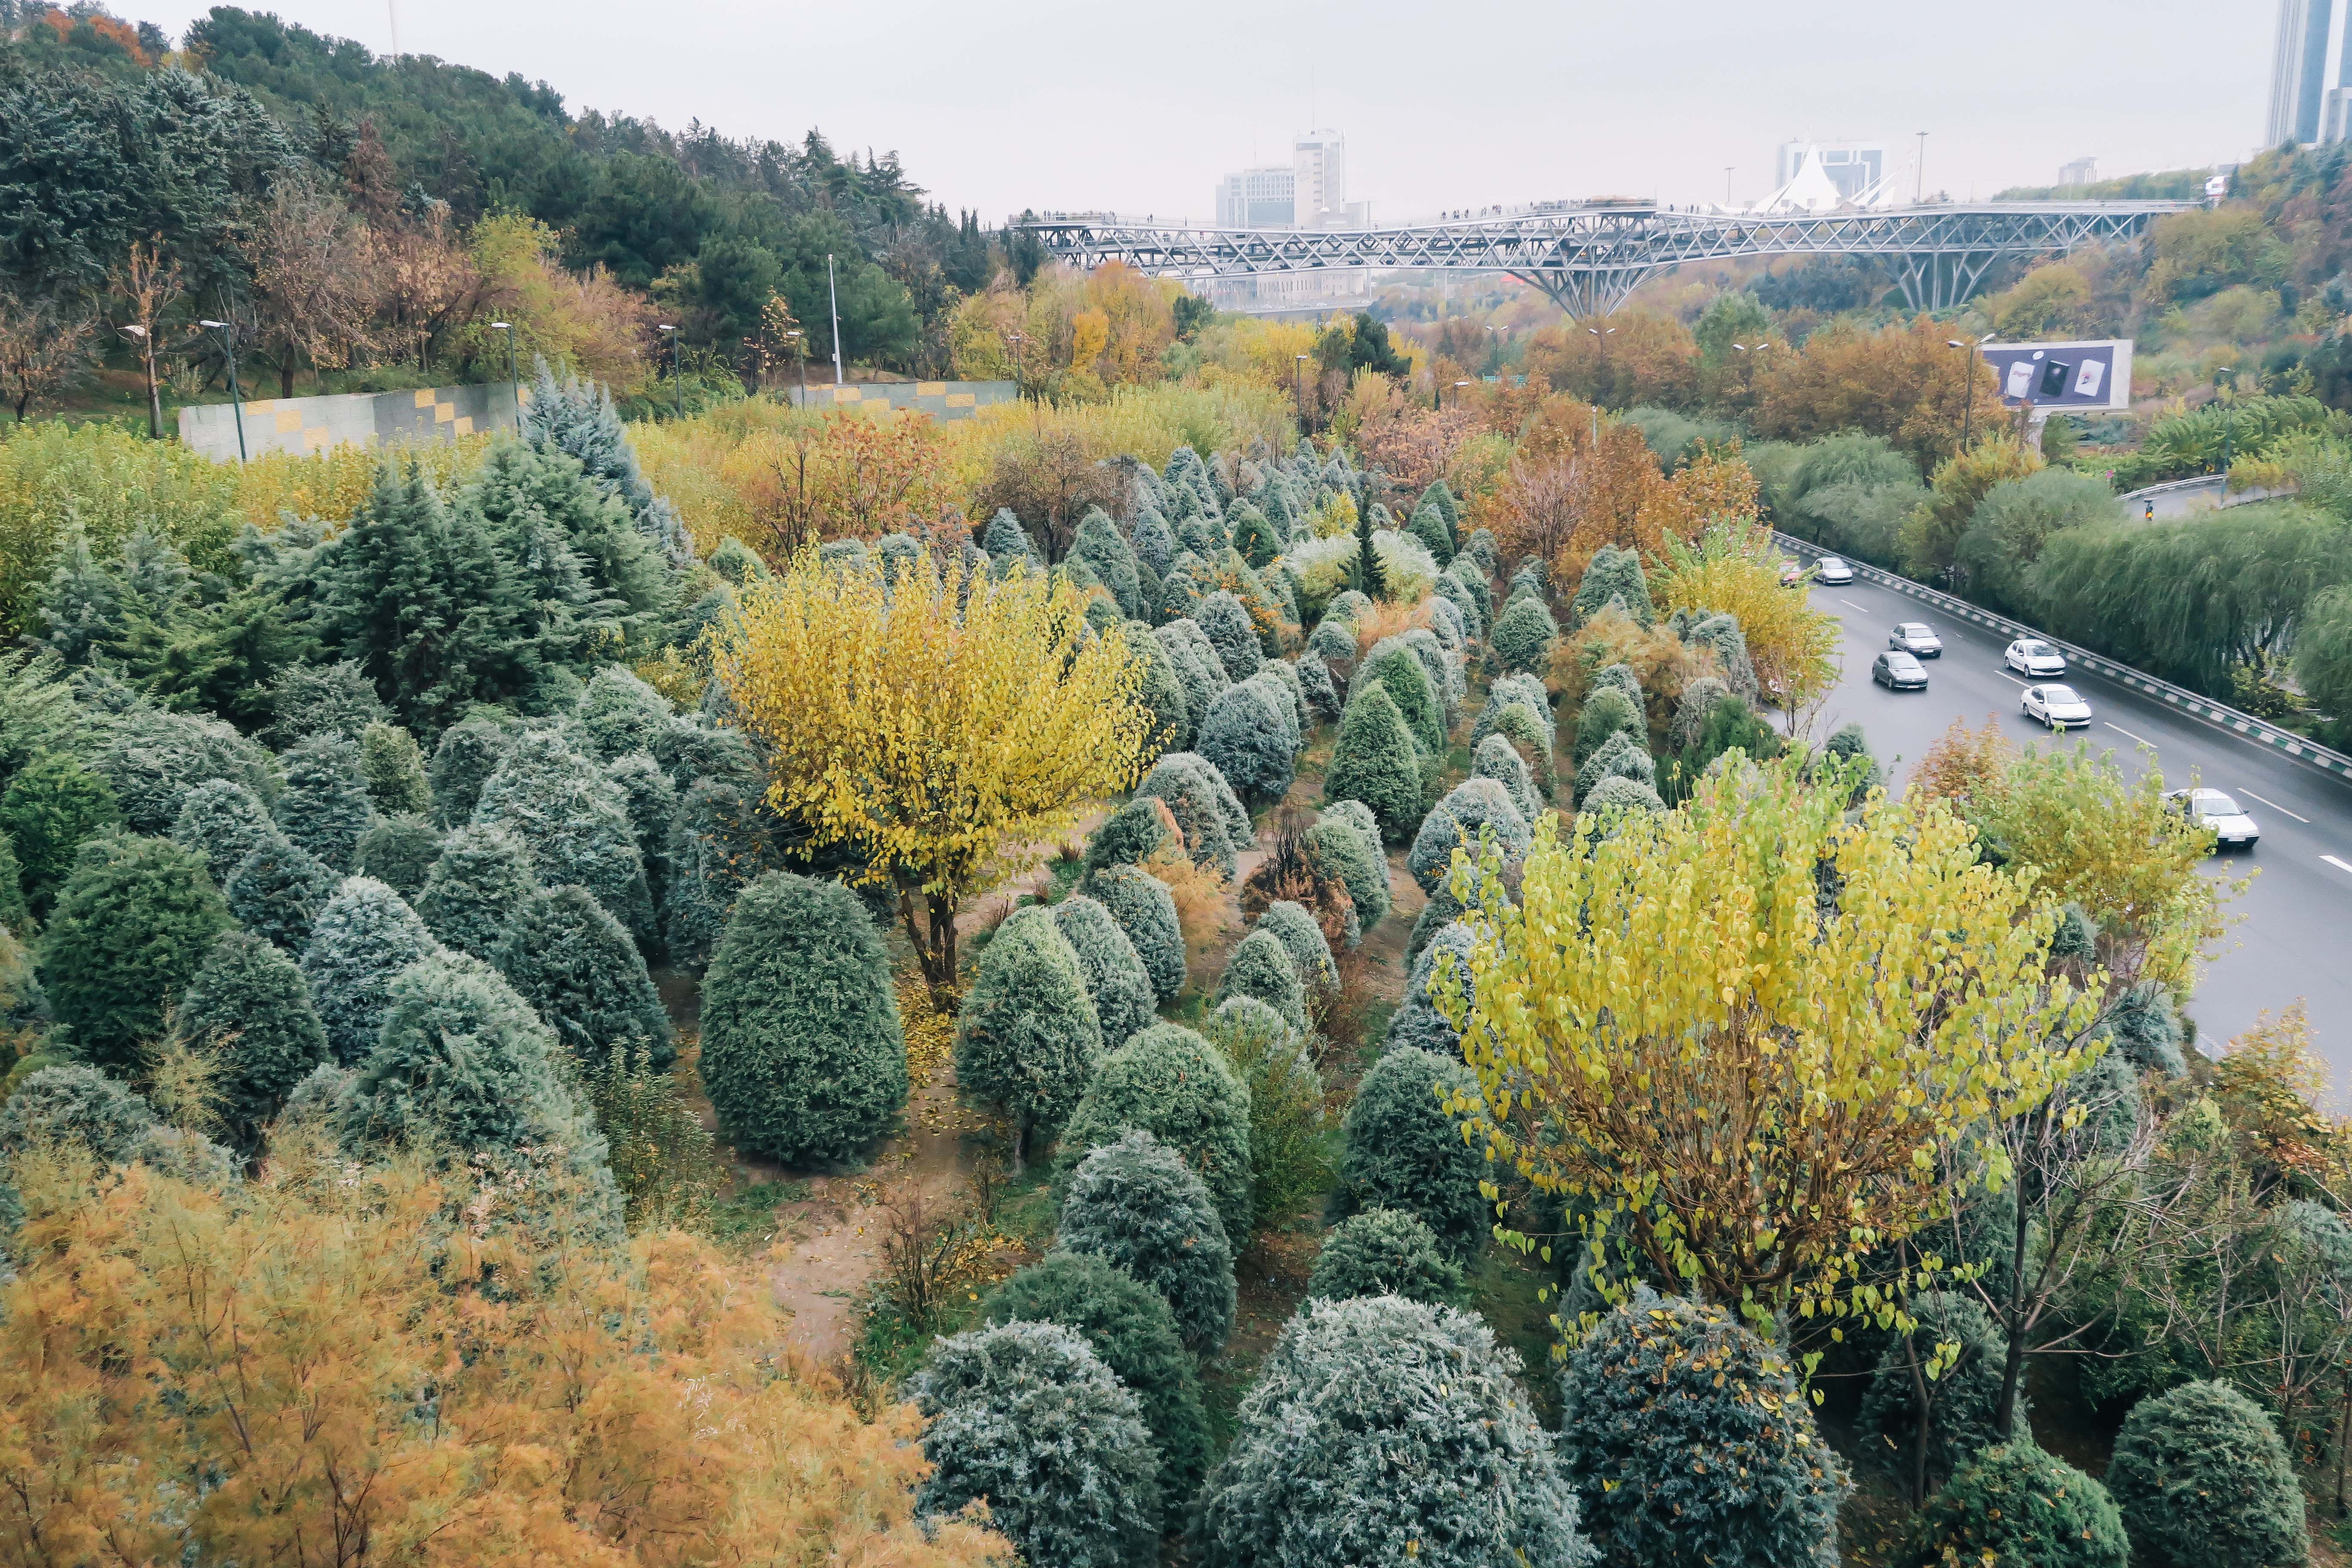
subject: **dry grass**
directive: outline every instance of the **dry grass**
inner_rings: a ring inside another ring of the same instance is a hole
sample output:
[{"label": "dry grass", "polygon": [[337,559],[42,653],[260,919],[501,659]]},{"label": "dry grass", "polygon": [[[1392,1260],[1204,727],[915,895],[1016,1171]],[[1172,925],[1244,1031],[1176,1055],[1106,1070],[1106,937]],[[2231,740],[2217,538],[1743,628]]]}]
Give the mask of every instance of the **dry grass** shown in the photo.
[{"label": "dry grass", "polygon": [[1413,628],[1429,626],[1431,617],[1427,599],[1412,604],[1402,604],[1375,601],[1368,611],[1360,616],[1355,623],[1359,633],[1359,658],[1366,653],[1384,637],[1400,634]]},{"label": "dry grass", "polygon": [[1222,872],[1213,867],[1196,866],[1178,843],[1163,844],[1140,868],[1168,887],[1174,900],[1189,959],[1197,960],[1214,947],[1229,927],[1229,886]]}]

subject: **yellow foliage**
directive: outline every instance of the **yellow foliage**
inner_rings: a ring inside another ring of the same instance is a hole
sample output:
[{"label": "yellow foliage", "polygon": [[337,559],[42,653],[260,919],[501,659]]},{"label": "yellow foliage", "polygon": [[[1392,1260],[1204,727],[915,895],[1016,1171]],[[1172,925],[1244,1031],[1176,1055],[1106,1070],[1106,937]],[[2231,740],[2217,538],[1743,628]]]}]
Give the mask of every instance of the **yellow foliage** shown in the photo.
[{"label": "yellow foliage", "polygon": [[2213,1071],[2212,1093],[2226,1123],[2252,1144],[2261,1159],[2282,1172],[2309,1172],[2324,1180],[2336,1162],[2341,1131],[2320,1113],[2316,1105],[2328,1086],[2326,1069],[2313,1046],[2305,1005],[2299,1000],[2276,1019],[2264,1012],[2252,1029],[2231,1040]]},{"label": "yellow foliage", "polygon": [[1083,623],[1085,595],[1065,580],[1016,572],[1002,581],[927,556],[886,584],[879,570],[832,570],[805,546],[775,575],[745,595],[740,616],[715,632],[716,666],[746,725],[769,746],[772,804],[809,828],[816,843],[851,847],[872,882],[891,884],[934,989],[950,988],[956,976],[955,910],[996,878],[1034,865],[1054,836],[1073,825],[1090,802],[1134,783],[1150,717],[1136,698],[1140,672],[1118,628],[1093,637]]},{"label": "yellow foliage", "polygon": [[1730,613],[1738,618],[1758,676],[1767,696],[1791,710],[1798,710],[1835,679],[1838,635],[1834,618],[1813,609],[1806,593],[1780,586],[1780,558],[1768,528],[1748,519],[1710,525],[1696,543],[1687,544],[1669,534],[1663,539],[1664,558],[1650,568],[1649,580],[1654,601],[1662,614],[1685,609]]},{"label": "yellow foliage", "polygon": [[108,1178],[66,1160],[22,1155],[15,1162],[27,1212],[16,1276],[0,1303],[0,1553],[12,1563],[332,1563],[549,1568],[974,1565],[1009,1557],[1002,1540],[958,1521],[929,1531],[912,1520],[912,1489],[925,1470],[908,1406],[864,1422],[827,1378],[777,1348],[784,1329],[766,1281],[678,1230],[651,1229],[623,1248],[521,1225],[513,1190],[433,1177],[421,1161],[372,1169],[299,1151],[226,1194],[138,1167]]},{"label": "yellow foliage", "polygon": [[633,426],[630,437],[650,483],[676,505],[700,551],[707,552],[730,535],[769,555],[787,553],[808,539],[871,538],[894,531],[936,540],[956,500],[948,489],[942,428],[922,413],[877,414],[853,409],[802,410],[763,398],[730,403],[692,419]]},{"label": "yellow foliage", "polygon": [[[1474,1136],[1544,1193],[1582,1194],[1614,1231],[1705,1300],[1736,1307],[1768,1334],[1779,1311],[1892,1314],[1893,1295],[1861,1278],[1863,1265],[1938,1213],[1937,1163],[1979,1119],[2035,1105],[2085,1060],[2043,1043],[2091,1022],[2090,999],[2050,985],[2043,963],[2055,910],[2036,902],[2028,882],[1979,863],[1972,830],[1939,805],[1919,812],[1875,795],[1851,823],[1843,793],[1811,787],[1796,761],[1705,777],[1682,810],[1566,825],[1549,814],[1538,826],[1516,905],[1490,875],[1472,920],[1475,1009],[1465,1015],[1463,978],[1448,958],[1437,985],[1482,1090],[1458,1110]],[[1838,903],[1823,919],[1822,866],[1837,874]]]}]

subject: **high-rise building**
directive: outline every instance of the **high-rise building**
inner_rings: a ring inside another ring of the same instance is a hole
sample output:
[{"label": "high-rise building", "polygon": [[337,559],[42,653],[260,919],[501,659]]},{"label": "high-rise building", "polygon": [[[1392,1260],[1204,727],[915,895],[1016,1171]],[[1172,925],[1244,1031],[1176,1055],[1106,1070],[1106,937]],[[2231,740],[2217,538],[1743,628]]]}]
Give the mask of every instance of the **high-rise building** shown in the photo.
[{"label": "high-rise building", "polygon": [[1778,147],[1776,160],[1776,188],[1786,188],[1798,178],[1809,163],[1818,166],[1841,202],[1852,202],[1880,183],[1888,169],[1885,145],[1877,142],[1792,141]]},{"label": "high-rise building", "polygon": [[2063,164],[2059,172],[2057,184],[2063,187],[2089,185],[2097,180],[2096,161],[2095,157],[2083,157]]},{"label": "high-rise building", "polygon": [[1313,132],[1295,142],[1291,164],[1254,167],[1227,175],[1218,185],[1215,203],[1219,226],[1321,228],[1362,227],[1370,223],[1370,203],[1347,201],[1344,136],[1335,132]]},{"label": "high-rise building", "polygon": [[1295,215],[1295,167],[1286,164],[1245,169],[1226,176],[1219,185],[1216,201],[1217,225],[1222,227],[1290,227]]},{"label": "high-rise building", "polygon": [[2265,143],[2272,148],[2287,142],[2312,143],[2321,140],[2323,99],[2326,96],[2327,48],[2332,22],[2345,0],[2281,0]]}]

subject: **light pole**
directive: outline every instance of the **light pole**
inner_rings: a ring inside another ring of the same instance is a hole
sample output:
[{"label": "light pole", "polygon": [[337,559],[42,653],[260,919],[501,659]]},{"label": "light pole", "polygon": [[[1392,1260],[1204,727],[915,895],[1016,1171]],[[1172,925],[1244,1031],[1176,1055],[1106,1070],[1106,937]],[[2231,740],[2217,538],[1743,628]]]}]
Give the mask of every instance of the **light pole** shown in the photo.
[{"label": "light pole", "polygon": [[1025,378],[1024,369],[1023,347],[1026,342],[1025,334],[1016,331],[1008,331],[1004,335],[1006,341],[1013,347],[1016,359],[1016,400],[1025,396]]},{"label": "light pole", "polygon": [[673,363],[674,418],[682,423],[682,368],[679,356],[677,328],[670,324],[658,324],[656,330],[667,336],[672,351]]},{"label": "light pole", "polygon": [[153,344],[152,335],[144,324],[131,323],[120,328],[121,332],[136,341],[142,353],[151,421],[151,438],[160,439],[162,436],[159,390],[154,372]]},{"label": "light pole", "polygon": [[1923,130],[1916,133],[1919,143],[1916,162],[1915,165],[1917,184],[1915,193],[1915,205],[1924,205],[1924,159],[1925,144],[1928,132]]},{"label": "light pole", "polygon": [[1947,347],[1963,351],[1965,355],[1962,368],[1964,415],[1962,437],[1959,450],[1964,452],[1971,440],[1972,423],[1974,360],[1977,351],[1985,343],[1989,343],[1997,333],[1990,333],[1973,342],[1956,339],[1947,341]]},{"label": "light pole", "polygon": [[833,355],[835,373],[835,386],[843,384],[843,371],[838,315],[837,285],[835,281],[834,257],[828,252],[828,282],[833,342]]},{"label": "light pole", "polygon": [[510,322],[501,321],[489,323],[493,330],[501,330],[505,332],[509,353],[510,387],[513,393],[518,433],[521,427],[521,410],[514,328]]},{"label": "light pole", "polygon": [[237,373],[233,323],[226,321],[204,320],[199,322],[202,327],[218,331],[223,336],[241,466],[247,461],[247,443],[242,423],[241,391]]},{"label": "light pole", "polygon": [[2216,393],[2223,398],[2225,416],[2224,445],[2221,471],[2226,478],[2231,464],[2234,417],[2234,399],[2226,395],[2234,390],[2231,379],[2235,374],[2235,367],[2221,367],[2215,373]]},{"label": "light pole", "polygon": [[[1454,381],[1451,384],[1457,389],[1474,384],[1471,381],[1465,379]],[[1442,384],[1436,395],[1439,400],[1433,405],[1438,409],[1442,409]]]},{"label": "light pole", "polygon": [[804,408],[807,405],[807,386],[805,372],[805,343],[803,331],[793,330],[783,334],[787,342],[793,343],[796,361],[798,364],[802,395],[800,405]]},{"label": "light pole", "polygon": [[[1606,346],[1605,340],[1607,335],[1613,335],[1616,328],[1600,329],[1586,327],[1586,331],[1595,338],[1600,352],[1601,374],[1605,378],[1607,371]],[[1593,403],[1592,427],[1592,441],[1596,454],[1598,449],[1598,418],[1601,387],[1596,386],[1596,396]]]},{"label": "light pole", "polygon": [[1301,368],[1309,356],[1301,353],[1294,355],[1294,404],[1303,434],[1307,423],[1303,402],[1303,386]]},{"label": "light pole", "polygon": [[1732,189],[1732,177],[1736,165],[1727,165],[1724,169],[1727,177],[1725,207],[1727,211],[1733,204]]}]

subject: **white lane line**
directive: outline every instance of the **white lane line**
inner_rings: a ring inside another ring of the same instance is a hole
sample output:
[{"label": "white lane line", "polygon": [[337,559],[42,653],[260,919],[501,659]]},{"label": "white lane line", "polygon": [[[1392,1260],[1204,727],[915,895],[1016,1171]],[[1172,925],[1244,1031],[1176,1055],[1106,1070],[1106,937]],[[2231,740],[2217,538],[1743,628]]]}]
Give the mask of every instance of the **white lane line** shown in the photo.
[{"label": "white lane line", "polygon": [[2033,683],[2017,677],[2004,668],[1995,670],[2000,677],[2011,680],[2022,688],[2030,686]]},{"label": "white lane line", "polygon": [[1840,597],[1839,602],[1866,614],[1870,613],[1867,607],[1855,603],[1850,600]]},{"label": "white lane line", "polygon": [[2320,858],[2326,862],[2336,868],[2348,873],[2352,873],[2352,864],[2346,861],[2333,855],[2324,855]]},{"label": "white lane line", "polygon": [[2105,722],[2105,727],[2115,731],[2137,743],[2153,751],[2158,749],[2155,742],[2150,742],[2130,731],[2110,722]]},{"label": "white lane line", "polygon": [[2242,794],[2272,809],[2278,811],[2301,823],[2310,825],[2311,819],[2241,786],[2237,792]]}]

